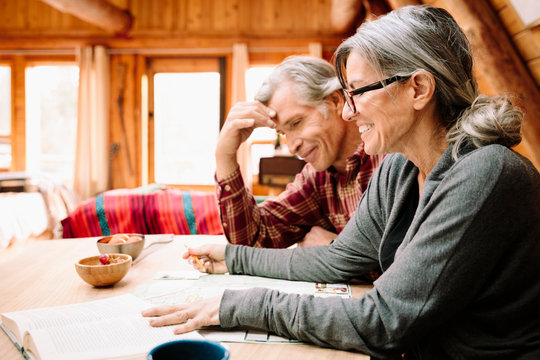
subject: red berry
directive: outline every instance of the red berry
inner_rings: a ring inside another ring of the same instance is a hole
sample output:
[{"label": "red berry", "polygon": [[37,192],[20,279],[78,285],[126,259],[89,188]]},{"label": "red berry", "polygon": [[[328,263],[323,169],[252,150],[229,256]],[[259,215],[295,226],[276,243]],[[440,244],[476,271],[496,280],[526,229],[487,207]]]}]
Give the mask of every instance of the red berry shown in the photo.
[{"label": "red berry", "polygon": [[103,254],[99,256],[99,260],[101,264],[105,265],[109,263],[109,256],[107,254]]}]

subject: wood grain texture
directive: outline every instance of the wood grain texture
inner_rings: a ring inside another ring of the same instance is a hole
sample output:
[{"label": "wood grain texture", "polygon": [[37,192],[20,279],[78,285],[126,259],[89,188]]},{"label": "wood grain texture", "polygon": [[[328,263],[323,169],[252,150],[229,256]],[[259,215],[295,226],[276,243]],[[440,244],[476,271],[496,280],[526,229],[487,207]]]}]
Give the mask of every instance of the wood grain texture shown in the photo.
[{"label": "wood grain texture", "polygon": [[[120,34],[124,34],[128,32],[132,26],[133,18],[129,12],[118,8],[105,0],[80,0],[76,1],[66,0],[40,0],[64,14],[70,14],[78,18],[95,25],[108,31]],[[64,17],[59,21],[62,23],[70,23],[71,18]],[[58,13],[52,13],[57,17]],[[155,2],[149,2],[152,4]]]},{"label": "wood grain texture", "polygon": [[[42,307],[90,301],[133,292],[141,284],[150,281],[157,272],[163,270],[191,270],[191,266],[179,258],[185,250],[183,244],[188,241],[191,246],[200,243],[224,243],[224,236],[198,236],[176,236],[172,243],[154,245],[143,259],[132,267],[127,275],[119,282],[113,286],[100,288],[93,287],[81,280],[75,271],[74,263],[84,257],[98,254],[96,244],[97,238],[90,238],[36,241],[27,244],[24,249],[20,249],[11,254],[4,252],[0,260],[0,286],[2,293],[0,300],[0,313]],[[369,356],[357,353],[321,348],[313,345],[261,344],[228,343],[233,359],[308,359],[319,360],[335,358],[342,360],[356,360],[369,359]],[[0,359],[18,359],[22,357],[2,330],[0,333]],[[353,297],[359,297],[371,286],[353,285]]]}]

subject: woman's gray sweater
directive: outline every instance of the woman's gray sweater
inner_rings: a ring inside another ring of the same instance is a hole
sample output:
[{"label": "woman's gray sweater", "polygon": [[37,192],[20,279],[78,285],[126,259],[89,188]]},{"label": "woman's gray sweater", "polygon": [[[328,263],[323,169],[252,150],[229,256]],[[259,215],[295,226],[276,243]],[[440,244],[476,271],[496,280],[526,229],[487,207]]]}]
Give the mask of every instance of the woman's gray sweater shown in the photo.
[{"label": "woman's gray sweater", "polygon": [[[274,290],[258,289],[225,292],[220,307],[221,327],[250,326],[265,329],[280,335],[329,347],[359,351],[381,358],[398,355],[406,351],[415,359],[540,359],[540,175],[529,161],[503,146],[491,145],[465,153],[455,163],[449,147],[425,181],[418,207],[403,241],[397,250],[394,261],[361,299],[322,298],[285,294]],[[379,266],[379,253],[397,220],[408,191],[417,179],[418,169],[402,155],[393,154],[386,157],[378,171],[374,174],[354,216],[343,231],[330,246],[292,249],[265,249],[228,245],[226,249],[226,260],[230,273],[255,275],[306,281],[341,282],[355,278]]]}]

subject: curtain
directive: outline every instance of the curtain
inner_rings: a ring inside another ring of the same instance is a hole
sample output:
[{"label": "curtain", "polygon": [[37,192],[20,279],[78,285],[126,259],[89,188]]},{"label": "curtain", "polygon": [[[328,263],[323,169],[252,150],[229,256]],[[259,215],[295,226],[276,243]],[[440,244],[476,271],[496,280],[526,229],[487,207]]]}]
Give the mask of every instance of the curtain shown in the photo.
[{"label": "curtain", "polygon": [[314,57],[321,58],[323,57],[322,46],[323,45],[319,42],[311,42],[313,43],[309,43],[309,55]]},{"label": "curtain", "polygon": [[83,200],[93,196],[107,189],[108,169],[108,145],[109,103],[109,57],[106,49],[102,46],[88,46],[77,49],[77,59],[79,67],[79,82],[78,115],[74,183],[74,189]]},{"label": "curtain", "polygon": [[[237,43],[233,45],[232,58],[232,104],[246,100],[245,78],[245,74],[249,67],[249,57],[247,44],[243,43]],[[250,149],[250,145],[247,140],[240,147],[238,153],[238,161],[245,185],[250,189],[252,188],[251,154]]]}]

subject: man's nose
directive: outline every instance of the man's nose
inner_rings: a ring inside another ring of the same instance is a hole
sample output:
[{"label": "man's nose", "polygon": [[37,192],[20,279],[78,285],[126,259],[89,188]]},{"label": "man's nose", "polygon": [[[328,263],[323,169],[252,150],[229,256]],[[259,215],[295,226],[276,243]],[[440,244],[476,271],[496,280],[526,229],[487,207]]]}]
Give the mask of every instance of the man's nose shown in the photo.
[{"label": "man's nose", "polygon": [[291,135],[287,136],[287,142],[289,149],[289,150],[292,154],[296,154],[299,150],[302,142],[301,139],[301,138],[294,136],[289,136]]}]

